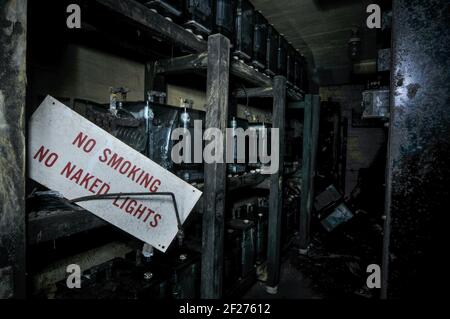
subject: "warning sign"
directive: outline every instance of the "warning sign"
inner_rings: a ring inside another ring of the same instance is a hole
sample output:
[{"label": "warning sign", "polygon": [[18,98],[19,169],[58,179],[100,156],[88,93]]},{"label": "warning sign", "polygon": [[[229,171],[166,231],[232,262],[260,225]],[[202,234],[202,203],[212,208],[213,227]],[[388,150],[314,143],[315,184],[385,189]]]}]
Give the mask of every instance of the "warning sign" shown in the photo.
[{"label": "warning sign", "polygon": [[[133,149],[50,96],[47,97],[31,117],[29,134],[28,157],[30,178],[50,189],[58,191],[69,200],[85,196],[119,193],[149,192],[156,193],[170,192],[175,195],[181,221],[183,223],[200,197],[202,193],[192,186]],[[77,203],[82,207],[110,223],[164,252],[178,232],[177,218],[171,196],[162,195],[148,196],[128,196],[122,195],[108,199],[98,199]]]}]

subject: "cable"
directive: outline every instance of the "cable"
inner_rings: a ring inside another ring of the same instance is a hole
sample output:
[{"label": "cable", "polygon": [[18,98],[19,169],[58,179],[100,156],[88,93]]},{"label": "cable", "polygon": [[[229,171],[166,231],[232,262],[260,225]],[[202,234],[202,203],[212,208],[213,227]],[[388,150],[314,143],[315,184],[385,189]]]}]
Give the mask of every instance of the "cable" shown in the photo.
[{"label": "cable", "polygon": [[69,202],[74,203],[86,201],[99,200],[116,198],[120,198],[122,196],[171,196],[177,220],[178,229],[178,233],[177,235],[180,241],[184,238],[184,232],[182,226],[181,220],[179,214],[178,207],[174,193],[170,192],[130,192],[128,193],[114,193],[95,195],[85,196],[73,199]]},{"label": "cable", "polygon": [[249,99],[248,94],[246,90],[245,85],[241,82],[238,83],[242,86],[245,96],[246,96],[246,106],[248,109],[249,103]]}]

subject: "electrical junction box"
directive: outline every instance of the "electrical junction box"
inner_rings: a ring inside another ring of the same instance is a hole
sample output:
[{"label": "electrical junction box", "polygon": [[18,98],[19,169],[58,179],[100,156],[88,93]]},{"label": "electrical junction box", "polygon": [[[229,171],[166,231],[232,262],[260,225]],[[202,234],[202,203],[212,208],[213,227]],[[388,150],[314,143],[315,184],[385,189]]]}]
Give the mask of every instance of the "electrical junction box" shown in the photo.
[{"label": "electrical junction box", "polygon": [[362,117],[363,119],[372,118],[389,118],[390,94],[390,90],[369,90],[367,91],[363,91],[362,107],[363,111]]}]

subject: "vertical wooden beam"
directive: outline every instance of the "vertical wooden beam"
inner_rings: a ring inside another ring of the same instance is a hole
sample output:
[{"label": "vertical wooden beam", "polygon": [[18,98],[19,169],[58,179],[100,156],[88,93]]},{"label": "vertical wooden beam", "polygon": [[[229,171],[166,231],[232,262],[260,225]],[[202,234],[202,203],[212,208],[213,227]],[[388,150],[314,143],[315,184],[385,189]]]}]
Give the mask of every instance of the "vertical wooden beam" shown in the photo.
[{"label": "vertical wooden beam", "polygon": [[2,35],[0,39],[0,171],[0,298],[25,298],[25,293],[25,158],[25,124],[24,120],[26,89],[26,44],[27,22],[27,0],[7,0],[0,2],[0,31]]},{"label": "vertical wooden beam", "polygon": [[342,118],[342,123],[341,142],[342,140],[341,146],[340,157],[341,155],[340,172],[340,192],[345,193],[346,178],[347,156],[347,145],[348,133],[349,121],[347,117]]},{"label": "vertical wooden beam", "polygon": [[[341,154],[340,150],[341,144],[341,110],[340,106],[336,109],[338,110],[334,109],[333,122],[333,177],[334,183],[340,190],[340,172]],[[335,104],[335,109],[336,107],[338,104]]]},{"label": "vertical wooden beam", "polygon": [[303,142],[302,161],[302,179],[301,196],[300,219],[299,223],[300,229],[299,235],[300,237],[300,250],[307,250],[309,244],[310,216],[311,208],[312,204],[310,200],[310,185],[311,159],[312,141],[311,137],[312,127],[312,95],[305,95],[304,112]]},{"label": "vertical wooden beam", "polygon": [[311,200],[313,203],[314,195],[314,179],[316,171],[317,162],[316,157],[317,159],[317,155],[319,136],[320,112],[320,95],[313,95],[312,100],[312,129],[311,127],[312,132],[311,136],[312,138],[311,171],[311,177],[312,175],[311,183],[312,187],[311,188],[311,194],[312,198]]},{"label": "vertical wooden beam", "polygon": [[300,240],[299,244],[301,252],[305,252],[307,250],[310,243],[310,220],[312,211],[314,196],[314,180],[316,164],[316,156],[318,144],[318,139],[320,112],[320,98],[316,95],[305,95],[304,123],[303,147],[302,170],[302,189],[301,196],[300,219]]},{"label": "vertical wooden beam", "polygon": [[207,83],[206,128],[217,128],[221,130],[223,139],[223,162],[217,163],[205,164],[204,173],[205,182],[203,195],[204,199],[203,226],[201,292],[201,297],[210,299],[222,297],[223,264],[224,224],[226,181],[225,146],[226,129],[228,117],[229,80],[230,58],[230,41],[222,35],[216,34],[208,37],[208,58]]},{"label": "vertical wooden beam", "polygon": [[286,78],[282,76],[275,76],[273,82],[273,94],[274,98],[273,105],[273,128],[279,128],[279,155],[279,168],[277,173],[271,175],[270,180],[269,211],[269,216],[268,220],[269,224],[268,233],[268,255],[267,259],[268,277],[266,285],[267,292],[274,294],[277,290],[280,274],[281,224],[281,217],[283,206],[282,194],[283,190],[284,145],[285,114],[286,102]]}]

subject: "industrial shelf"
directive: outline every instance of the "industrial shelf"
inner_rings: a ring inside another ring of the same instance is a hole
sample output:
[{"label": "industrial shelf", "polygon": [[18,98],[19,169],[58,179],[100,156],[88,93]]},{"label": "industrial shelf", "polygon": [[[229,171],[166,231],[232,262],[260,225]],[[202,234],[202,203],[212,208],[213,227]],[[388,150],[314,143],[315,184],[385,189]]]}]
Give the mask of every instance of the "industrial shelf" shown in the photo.
[{"label": "industrial shelf", "polygon": [[[123,0],[119,1],[111,0],[95,0],[95,2],[115,13],[123,16],[129,19],[131,23],[139,25],[150,32],[156,33],[171,44],[175,44],[188,51],[194,52],[194,54],[157,61],[156,64],[155,74],[182,72],[186,72],[198,70],[206,70],[208,57],[207,50],[207,41],[202,40],[175,23],[166,19],[157,13],[151,10],[145,6],[133,0]],[[272,86],[272,81],[270,77],[239,60],[232,59],[230,70],[233,75],[265,89]],[[294,101],[298,101],[302,100],[304,96],[304,92],[288,86],[287,93],[289,98]]]},{"label": "industrial shelf", "polygon": [[137,24],[151,32],[155,32],[166,40],[177,44],[183,48],[192,52],[205,52],[207,47],[207,42],[198,38],[193,34],[189,32],[180,26],[166,19],[162,16],[146,7],[146,6],[133,0],[93,0],[97,3],[113,12],[129,19],[131,23]]},{"label": "industrial shelf", "polygon": [[28,244],[32,245],[65,237],[104,226],[109,224],[96,216],[83,209],[80,209],[45,211],[34,212],[29,214],[27,235],[28,239]]},{"label": "industrial shelf", "polygon": [[[260,188],[269,190],[269,219],[267,264],[268,274],[267,285],[271,287],[278,285],[279,280],[281,248],[280,243],[282,204],[282,190],[283,176],[285,112],[288,100],[296,102],[306,99],[305,93],[288,85],[285,77],[277,75],[272,78],[242,62],[232,57],[230,40],[222,34],[211,34],[206,41],[198,38],[193,34],[134,0],[95,0],[85,2],[93,11],[102,10],[104,17],[111,19],[120,16],[125,23],[137,28],[141,32],[154,36],[170,47],[176,47],[178,57],[164,58],[155,61],[155,57],[149,55],[146,60],[144,93],[155,89],[155,78],[169,74],[200,73],[206,76],[206,127],[215,127],[225,131],[228,121],[229,99],[231,95],[238,98],[260,97],[273,99],[272,128],[279,128],[279,172],[268,176],[253,174],[228,178],[225,163],[205,164],[204,177],[203,196],[193,211],[203,211],[202,273],[201,288],[203,298],[219,298],[223,296],[223,251],[226,193],[248,187]],[[40,212],[30,216],[28,233],[31,243],[37,243],[107,225],[104,221],[84,211],[68,211]],[[245,80],[251,87],[247,89],[231,91],[229,84],[236,80]],[[308,183],[312,176],[309,170],[304,176],[304,183]],[[95,31],[96,23],[95,18],[89,25]],[[305,107],[305,114],[312,109]],[[304,138],[310,137],[309,132]]]},{"label": "industrial shelf", "polygon": [[[267,75],[259,71],[239,60],[231,59],[230,64],[231,62],[230,70],[231,74],[238,78],[246,81],[253,85],[257,86],[256,88],[240,89],[234,92],[234,96],[239,98],[250,97],[273,97],[272,79]],[[202,72],[207,70],[208,56],[208,52],[201,52],[184,56],[159,60],[155,62],[155,74],[180,74],[192,72]],[[304,92],[288,87],[287,92],[288,97],[293,101],[302,101],[304,97]]]},{"label": "industrial shelf", "polygon": [[[78,206],[73,205],[67,209],[47,210],[42,210],[30,213],[28,219],[28,228],[27,232],[28,238],[28,243],[32,245],[65,237],[109,225],[109,224],[93,214]],[[230,177],[227,178],[227,186],[229,191],[233,191],[248,187],[268,189],[268,176],[259,174],[249,174],[251,173],[240,176]],[[194,211],[201,212],[203,205],[203,198],[202,197],[194,208]],[[203,184],[195,185],[199,190],[203,190]]]}]

